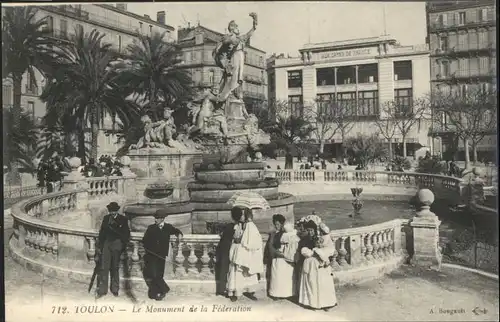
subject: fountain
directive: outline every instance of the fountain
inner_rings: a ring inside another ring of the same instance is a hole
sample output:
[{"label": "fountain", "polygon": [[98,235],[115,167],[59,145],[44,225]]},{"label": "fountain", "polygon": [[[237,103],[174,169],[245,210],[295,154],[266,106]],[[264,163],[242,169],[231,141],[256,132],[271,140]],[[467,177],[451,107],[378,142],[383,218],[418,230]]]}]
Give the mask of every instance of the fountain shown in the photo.
[{"label": "fountain", "polygon": [[359,187],[355,187],[357,188],[351,188],[352,196],[353,194],[354,199],[352,202],[352,207],[353,205],[354,213],[349,217],[355,217],[360,215],[360,212],[363,206],[363,202],[361,201],[360,196],[363,191],[363,188]]},{"label": "fountain", "polygon": [[[131,160],[131,169],[137,176],[137,203],[124,207],[124,212],[129,217],[133,231],[144,231],[153,221],[152,216],[157,209],[164,209],[171,215],[166,219],[185,233],[216,233],[222,223],[230,221],[230,207],[226,204],[229,198],[237,191],[253,191],[259,193],[269,201],[272,209],[265,211],[255,211],[254,220],[265,231],[266,225],[270,225],[270,217],[275,213],[280,213],[293,221],[293,205],[294,199],[291,195],[278,193],[278,180],[265,177],[266,167],[258,146],[271,142],[269,135],[258,128],[258,120],[256,116],[247,112],[242,95],[242,70],[244,66],[244,46],[255,30],[257,23],[257,16],[252,12],[253,28],[249,33],[241,36],[231,31],[236,25],[233,20],[230,24],[230,34],[217,45],[214,55],[215,64],[222,69],[223,73],[221,85],[205,91],[188,104],[193,116],[191,126],[186,134],[176,133],[171,110],[165,108],[164,119],[158,122],[152,122],[147,116],[142,119],[145,135],[133,146],[128,155]],[[240,46],[241,50],[232,51],[230,47],[236,45]]]}]

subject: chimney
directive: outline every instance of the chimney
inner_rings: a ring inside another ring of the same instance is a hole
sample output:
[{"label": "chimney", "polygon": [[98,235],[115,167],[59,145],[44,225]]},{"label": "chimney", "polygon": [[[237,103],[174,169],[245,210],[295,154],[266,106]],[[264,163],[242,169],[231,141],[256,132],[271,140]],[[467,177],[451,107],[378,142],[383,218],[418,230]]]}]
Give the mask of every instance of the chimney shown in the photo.
[{"label": "chimney", "polygon": [[157,22],[160,24],[165,25],[166,23],[165,21],[166,15],[165,11],[158,11],[157,14]]},{"label": "chimney", "polygon": [[145,14],[144,17],[147,19],[151,19],[150,16]]},{"label": "chimney", "polygon": [[127,3],[117,3],[116,6],[119,9],[125,11],[127,11]]}]

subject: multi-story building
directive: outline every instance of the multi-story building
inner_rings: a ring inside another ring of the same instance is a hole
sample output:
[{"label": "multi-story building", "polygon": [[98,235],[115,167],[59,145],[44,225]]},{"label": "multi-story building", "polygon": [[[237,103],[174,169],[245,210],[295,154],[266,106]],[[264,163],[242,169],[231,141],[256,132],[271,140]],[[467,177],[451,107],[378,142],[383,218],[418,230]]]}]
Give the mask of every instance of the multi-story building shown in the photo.
[{"label": "multi-story building", "polygon": [[[430,49],[431,93],[443,92],[448,93],[465,93],[470,89],[477,87],[488,89],[496,84],[496,17],[495,2],[491,0],[477,0],[475,1],[446,1],[430,2],[426,5],[428,29],[428,40]],[[435,145],[436,151],[459,150],[458,158],[463,159],[464,144],[461,140],[457,140],[453,128],[443,111],[435,111],[432,133],[440,139],[440,144]],[[496,133],[486,137],[479,145],[479,150],[487,151],[496,150]]]},{"label": "multi-story building", "polygon": [[[190,70],[194,84],[197,88],[202,89],[211,87],[220,83],[222,75],[222,70],[216,66],[212,53],[215,48],[218,41],[222,38],[223,34],[209,29],[198,24],[196,27],[179,28],[177,40],[183,53],[183,65]],[[265,51],[258,49],[248,43],[245,49],[245,61],[243,91],[247,110],[251,112],[254,106],[258,106],[266,100],[267,92],[267,79],[265,71]]]},{"label": "multi-story building", "polygon": [[[105,4],[92,4],[86,5],[74,4],[72,5],[54,5],[36,6],[38,10],[36,20],[47,17],[47,28],[52,31],[52,36],[62,41],[67,41],[78,28],[82,28],[85,33],[89,33],[94,29],[104,34],[103,41],[111,44],[115,50],[121,52],[136,39],[138,34],[149,34],[157,32],[166,33],[165,40],[173,42],[173,27],[166,24],[166,16],[165,11],[158,12],[156,21],[146,15],[142,16],[127,11],[126,4],[116,4],[116,6]],[[46,81],[40,72],[36,71],[34,80],[27,72],[23,77],[21,104],[22,108],[32,114],[35,120],[39,120],[46,114],[46,106],[39,98]],[[99,138],[99,154],[114,154],[117,149],[115,138],[104,135],[104,131],[111,125],[111,121],[104,123],[103,134]],[[10,107],[13,102],[13,92],[11,80],[7,78],[2,80],[3,86],[2,107]],[[5,9],[2,5],[2,17]]]},{"label": "multi-story building", "polygon": [[[384,36],[322,43],[307,44],[299,51],[302,57],[286,58],[282,55],[268,59],[267,68],[269,86],[268,101],[288,101],[290,110],[297,115],[303,115],[305,109],[319,109],[324,102],[327,107],[333,104],[345,104],[357,107],[355,111],[354,125],[348,136],[358,133],[370,134],[377,131],[374,119],[383,117],[381,106],[390,101],[406,102],[409,106],[414,98],[424,97],[429,94],[429,51],[426,44],[414,46],[402,46],[388,36]],[[422,122],[420,128],[415,126],[406,139],[408,155],[412,155],[418,144],[429,147],[432,143],[427,136],[429,122]],[[338,155],[341,141],[340,133],[336,133],[331,142],[325,142],[325,152]],[[397,134],[392,142],[401,142],[401,136]],[[401,150],[401,146],[395,146],[396,150]]]}]

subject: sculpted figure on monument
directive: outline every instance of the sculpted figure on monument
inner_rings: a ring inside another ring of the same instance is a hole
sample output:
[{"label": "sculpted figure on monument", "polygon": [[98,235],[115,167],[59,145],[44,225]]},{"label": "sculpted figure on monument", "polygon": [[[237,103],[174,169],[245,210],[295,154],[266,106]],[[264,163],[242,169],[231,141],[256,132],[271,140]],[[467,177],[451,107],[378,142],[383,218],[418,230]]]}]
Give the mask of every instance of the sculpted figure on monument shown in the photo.
[{"label": "sculpted figure on monument", "polygon": [[169,147],[174,148],[178,146],[172,136],[176,133],[176,128],[172,115],[172,110],[167,108],[164,111],[164,119],[153,123],[151,119],[148,115],[144,115],[141,119],[144,129],[144,136],[140,138],[137,144],[130,146],[134,149],[149,148],[156,148]]},{"label": "sculpted figure on monument", "polygon": [[253,20],[253,28],[247,33],[241,36],[238,27],[235,21],[231,21],[228,26],[229,33],[223,36],[222,40],[217,45],[213,53],[214,59],[217,66],[223,69],[223,73],[221,83],[221,91],[218,98],[219,102],[225,102],[232,94],[237,100],[242,100],[242,92],[243,74],[245,59],[244,49],[246,44],[256,29],[257,23],[257,16],[254,12],[250,14]]},{"label": "sculpted figure on monument", "polygon": [[216,128],[215,133],[220,132],[224,138],[228,136],[227,123],[223,104],[218,100],[219,90],[218,86],[214,86],[208,93],[206,93],[201,103],[201,106],[197,109],[193,110],[193,120],[192,118],[193,125],[189,132],[193,134],[198,132],[202,134],[212,134],[215,132],[210,129]]}]

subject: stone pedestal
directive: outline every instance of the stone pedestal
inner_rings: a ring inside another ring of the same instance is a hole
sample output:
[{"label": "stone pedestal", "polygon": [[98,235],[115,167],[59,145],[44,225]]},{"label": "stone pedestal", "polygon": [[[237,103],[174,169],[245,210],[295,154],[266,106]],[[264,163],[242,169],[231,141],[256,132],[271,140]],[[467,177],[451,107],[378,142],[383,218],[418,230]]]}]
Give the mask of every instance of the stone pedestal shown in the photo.
[{"label": "stone pedestal", "polygon": [[[151,204],[166,204],[176,202],[183,202],[189,200],[189,194],[186,187],[187,183],[193,179],[193,165],[201,162],[202,154],[197,152],[184,152],[180,151],[173,153],[160,149],[140,149],[138,150],[131,150],[128,155],[130,159],[130,171],[136,175],[135,182],[136,196],[135,200],[140,203]],[[164,193],[148,193],[152,190],[160,190],[164,187]],[[172,191],[168,191],[170,187],[174,187]]]},{"label": "stone pedestal", "polygon": [[230,98],[227,102],[225,108],[225,114],[228,120],[244,120],[245,118],[244,114],[244,110],[246,110],[245,104],[244,104],[243,100],[239,100],[234,98]]},{"label": "stone pedestal", "polygon": [[93,228],[94,225],[91,213],[89,209],[89,205],[88,184],[85,178],[78,169],[81,164],[81,159],[74,157],[68,160],[72,171],[63,179],[63,189],[66,191],[78,190],[76,196],[75,209],[67,213],[59,219],[58,223],[77,227],[88,228]]},{"label": "stone pedestal", "polygon": [[416,194],[421,206],[420,209],[410,223],[410,226],[413,231],[413,243],[414,253],[411,259],[411,264],[433,269],[440,270],[442,258],[441,250],[439,246],[439,227],[441,222],[435,214],[430,211],[430,206],[434,200],[434,194],[428,189],[422,189]]}]

